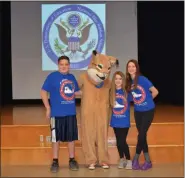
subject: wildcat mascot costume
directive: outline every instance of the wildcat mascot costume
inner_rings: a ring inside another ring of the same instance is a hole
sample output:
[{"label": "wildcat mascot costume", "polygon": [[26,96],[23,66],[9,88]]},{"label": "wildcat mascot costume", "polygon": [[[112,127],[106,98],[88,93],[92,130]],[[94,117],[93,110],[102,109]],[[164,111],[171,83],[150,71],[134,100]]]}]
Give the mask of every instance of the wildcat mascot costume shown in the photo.
[{"label": "wildcat mascot costume", "polygon": [[[95,169],[95,167],[98,162],[104,168],[109,168],[108,163],[108,146],[107,139],[108,135],[109,117],[109,92],[111,84],[109,77],[111,70],[112,66],[118,65],[118,61],[115,57],[99,54],[95,51],[93,51],[92,58],[89,66],[86,72],[81,74],[79,82],[79,86],[82,91],[81,106],[81,115],[82,147],[84,154],[86,163],[89,167],[89,169]],[[96,148],[97,145],[97,150]]]}]

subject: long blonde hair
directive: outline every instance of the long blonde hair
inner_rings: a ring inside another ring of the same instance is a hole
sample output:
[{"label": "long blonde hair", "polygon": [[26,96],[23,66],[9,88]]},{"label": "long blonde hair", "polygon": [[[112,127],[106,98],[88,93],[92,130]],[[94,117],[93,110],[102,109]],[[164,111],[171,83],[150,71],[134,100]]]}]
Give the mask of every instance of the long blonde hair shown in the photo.
[{"label": "long blonde hair", "polygon": [[122,87],[121,87],[124,92],[125,98],[127,98],[127,93],[125,87],[126,82],[126,78],[124,74],[122,74],[124,73],[120,71],[116,71],[113,76],[111,85],[110,94],[110,104],[112,108],[113,108],[115,104],[116,92],[116,88],[115,81],[116,75],[117,75],[121,76],[122,80]]}]

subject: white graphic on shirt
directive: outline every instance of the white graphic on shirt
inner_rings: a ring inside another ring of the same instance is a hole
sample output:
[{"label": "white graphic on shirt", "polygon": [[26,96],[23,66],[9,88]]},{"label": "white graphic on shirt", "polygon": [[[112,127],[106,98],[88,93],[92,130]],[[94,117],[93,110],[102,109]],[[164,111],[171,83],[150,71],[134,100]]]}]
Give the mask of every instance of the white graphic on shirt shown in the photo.
[{"label": "white graphic on shirt", "polygon": [[125,99],[124,95],[117,93],[116,94],[116,100],[120,100],[118,101],[122,103],[121,104],[116,101],[115,100],[115,104],[113,110],[113,114],[117,117],[121,116],[122,118],[127,109],[128,105],[126,98]]},{"label": "white graphic on shirt", "polygon": [[[133,100],[136,105],[140,105],[141,104],[145,101],[146,95],[145,91],[143,87],[139,85],[137,85],[136,89],[132,89],[134,90],[136,90],[131,92],[133,97]],[[132,88],[135,86],[133,85],[130,87]]]},{"label": "white graphic on shirt", "polygon": [[68,80],[64,79],[65,80],[62,80],[60,87],[60,94],[65,101],[61,101],[61,104],[65,104],[63,103],[69,104],[69,101],[72,101],[74,104],[75,92],[74,94],[75,88],[73,81]]},{"label": "white graphic on shirt", "polygon": [[132,92],[132,94],[134,98],[138,98],[142,96],[142,94],[138,94],[134,92]]},{"label": "white graphic on shirt", "polygon": [[74,88],[72,91],[69,87],[65,87],[64,90],[65,95],[66,94],[70,94],[74,93]]},{"label": "white graphic on shirt", "polygon": [[114,107],[115,108],[124,108],[124,105],[119,104],[116,100]]}]

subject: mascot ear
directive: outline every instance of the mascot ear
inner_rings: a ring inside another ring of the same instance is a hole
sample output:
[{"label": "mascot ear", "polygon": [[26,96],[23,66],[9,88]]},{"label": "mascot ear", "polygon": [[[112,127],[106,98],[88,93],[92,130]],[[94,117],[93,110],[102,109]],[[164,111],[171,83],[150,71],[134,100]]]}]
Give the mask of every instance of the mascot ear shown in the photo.
[{"label": "mascot ear", "polygon": [[95,50],[93,50],[92,55],[92,63],[93,63],[97,64],[98,63],[98,59],[99,55],[97,51]]},{"label": "mascot ear", "polygon": [[109,55],[109,60],[111,64],[111,66],[114,66],[119,67],[119,60],[117,58],[110,56]]},{"label": "mascot ear", "polygon": [[95,57],[97,55],[97,51],[95,50],[94,49],[92,53]]}]

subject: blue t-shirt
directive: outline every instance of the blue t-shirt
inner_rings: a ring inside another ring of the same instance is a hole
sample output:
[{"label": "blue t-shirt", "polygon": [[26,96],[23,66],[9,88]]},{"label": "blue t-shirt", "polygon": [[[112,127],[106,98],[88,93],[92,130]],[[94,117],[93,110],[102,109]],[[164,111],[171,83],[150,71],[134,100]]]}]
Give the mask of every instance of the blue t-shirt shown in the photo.
[{"label": "blue t-shirt", "polygon": [[120,90],[116,90],[115,104],[113,109],[112,107],[112,114],[110,124],[111,127],[120,128],[126,128],[130,127],[130,104],[131,98],[132,100],[130,93],[125,99],[124,92],[122,89],[118,89]]},{"label": "blue t-shirt", "polygon": [[80,90],[79,89],[79,88],[76,80],[73,74],[63,74],[58,71],[57,71],[48,75],[42,87],[42,89],[48,92],[49,92],[50,96],[51,116],[52,117],[57,117],[63,116],[76,115],[75,95],[75,92]]},{"label": "blue t-shirt", "polygon": [[[149,89],[154,85],[147,79],[147,78],[143,76],[139,76],[138,79],[138,84],[136,89],[132,90],[132,88],[131,86],[131,91],[133,98],[134,106],[134,110],[137,111],[147,111],[155,108],[155,103],[154,103],[152,95]],[[132,86],[133,86],[133,80],[132,82]]]}]

